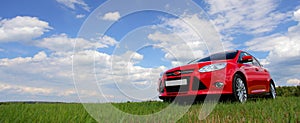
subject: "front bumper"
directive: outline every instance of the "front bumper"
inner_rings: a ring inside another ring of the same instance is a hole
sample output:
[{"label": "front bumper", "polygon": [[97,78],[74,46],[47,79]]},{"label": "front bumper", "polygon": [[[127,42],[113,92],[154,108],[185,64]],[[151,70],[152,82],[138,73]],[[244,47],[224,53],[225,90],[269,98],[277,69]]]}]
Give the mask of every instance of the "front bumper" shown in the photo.
[{"label": "front bumper", "polygon": [[[225,69],[221,70],[210,72],[201,73],[196,70],[194,70],[190,73],[183,74],[179,75],[170,75],[165,74],[160,80],[160,86],[161,84],[159,91],[160,91],[159,98],[162,99],[171,97],[182,96],[197,96],[211,94],[232,94],[232,78],[231,73]],[[170,86],[166,86],[166,81],[175,80],[179,80],[181,79],[185,79],[187,80],[187,84],[183,85]],[[215,85],[216,82],[220,82],[224,84],[224,86],[220,88]]]}]

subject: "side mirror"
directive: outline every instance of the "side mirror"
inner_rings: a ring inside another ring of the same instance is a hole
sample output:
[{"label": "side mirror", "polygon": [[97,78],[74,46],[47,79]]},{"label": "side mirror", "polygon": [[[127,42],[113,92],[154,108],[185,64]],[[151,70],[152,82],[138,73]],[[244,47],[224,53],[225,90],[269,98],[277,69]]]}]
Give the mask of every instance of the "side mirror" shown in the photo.
[{"label": "side mirror", "polygon": [[253,57],[251,56],[243,56],[242,59],[242,63],[252,62],[253,61]]}]

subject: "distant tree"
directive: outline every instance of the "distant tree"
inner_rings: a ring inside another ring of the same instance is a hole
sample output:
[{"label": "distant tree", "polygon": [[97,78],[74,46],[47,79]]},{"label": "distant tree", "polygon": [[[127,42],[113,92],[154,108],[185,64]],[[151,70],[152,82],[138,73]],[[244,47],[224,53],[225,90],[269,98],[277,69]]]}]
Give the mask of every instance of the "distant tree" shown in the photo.
[{"label": "distant tree", "polygon": [[280,86],[276,88],[276,92],[278,96],[298,96],[296,97],[300,96],[300,86],[281,86],[280,88]]}]

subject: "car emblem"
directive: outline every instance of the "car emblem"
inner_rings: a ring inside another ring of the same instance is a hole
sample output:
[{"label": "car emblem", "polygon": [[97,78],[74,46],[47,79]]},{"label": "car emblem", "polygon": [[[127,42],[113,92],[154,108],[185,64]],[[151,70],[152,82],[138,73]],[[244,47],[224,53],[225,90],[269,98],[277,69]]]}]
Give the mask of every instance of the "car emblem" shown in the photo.
[{"label": "car emblem", "polygon": [[181,72],[180,71],[176,71],[172,74],[176,75],[176,76],[181,74]]}]

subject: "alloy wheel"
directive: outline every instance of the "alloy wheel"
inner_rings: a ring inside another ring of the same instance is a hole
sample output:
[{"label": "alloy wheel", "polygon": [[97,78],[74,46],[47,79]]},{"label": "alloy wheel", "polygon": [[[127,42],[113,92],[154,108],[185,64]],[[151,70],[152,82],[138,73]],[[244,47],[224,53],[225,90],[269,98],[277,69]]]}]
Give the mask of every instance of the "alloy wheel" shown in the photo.
[{"label": "alloy wheel", "polygon": [[271,82],[270,87],[271,98],[275,99],[276,97],[276,91],[274,86]]},{"label": "alloy wheel", "polygon": [[247,93],[245,85],[242,79],[241,78],[237,78],[235,84],[236,82],[236,87],[235,85],[236,89],[236,95],[239,101],[239,102],[243,103],[246,102],[247,98]]}]

